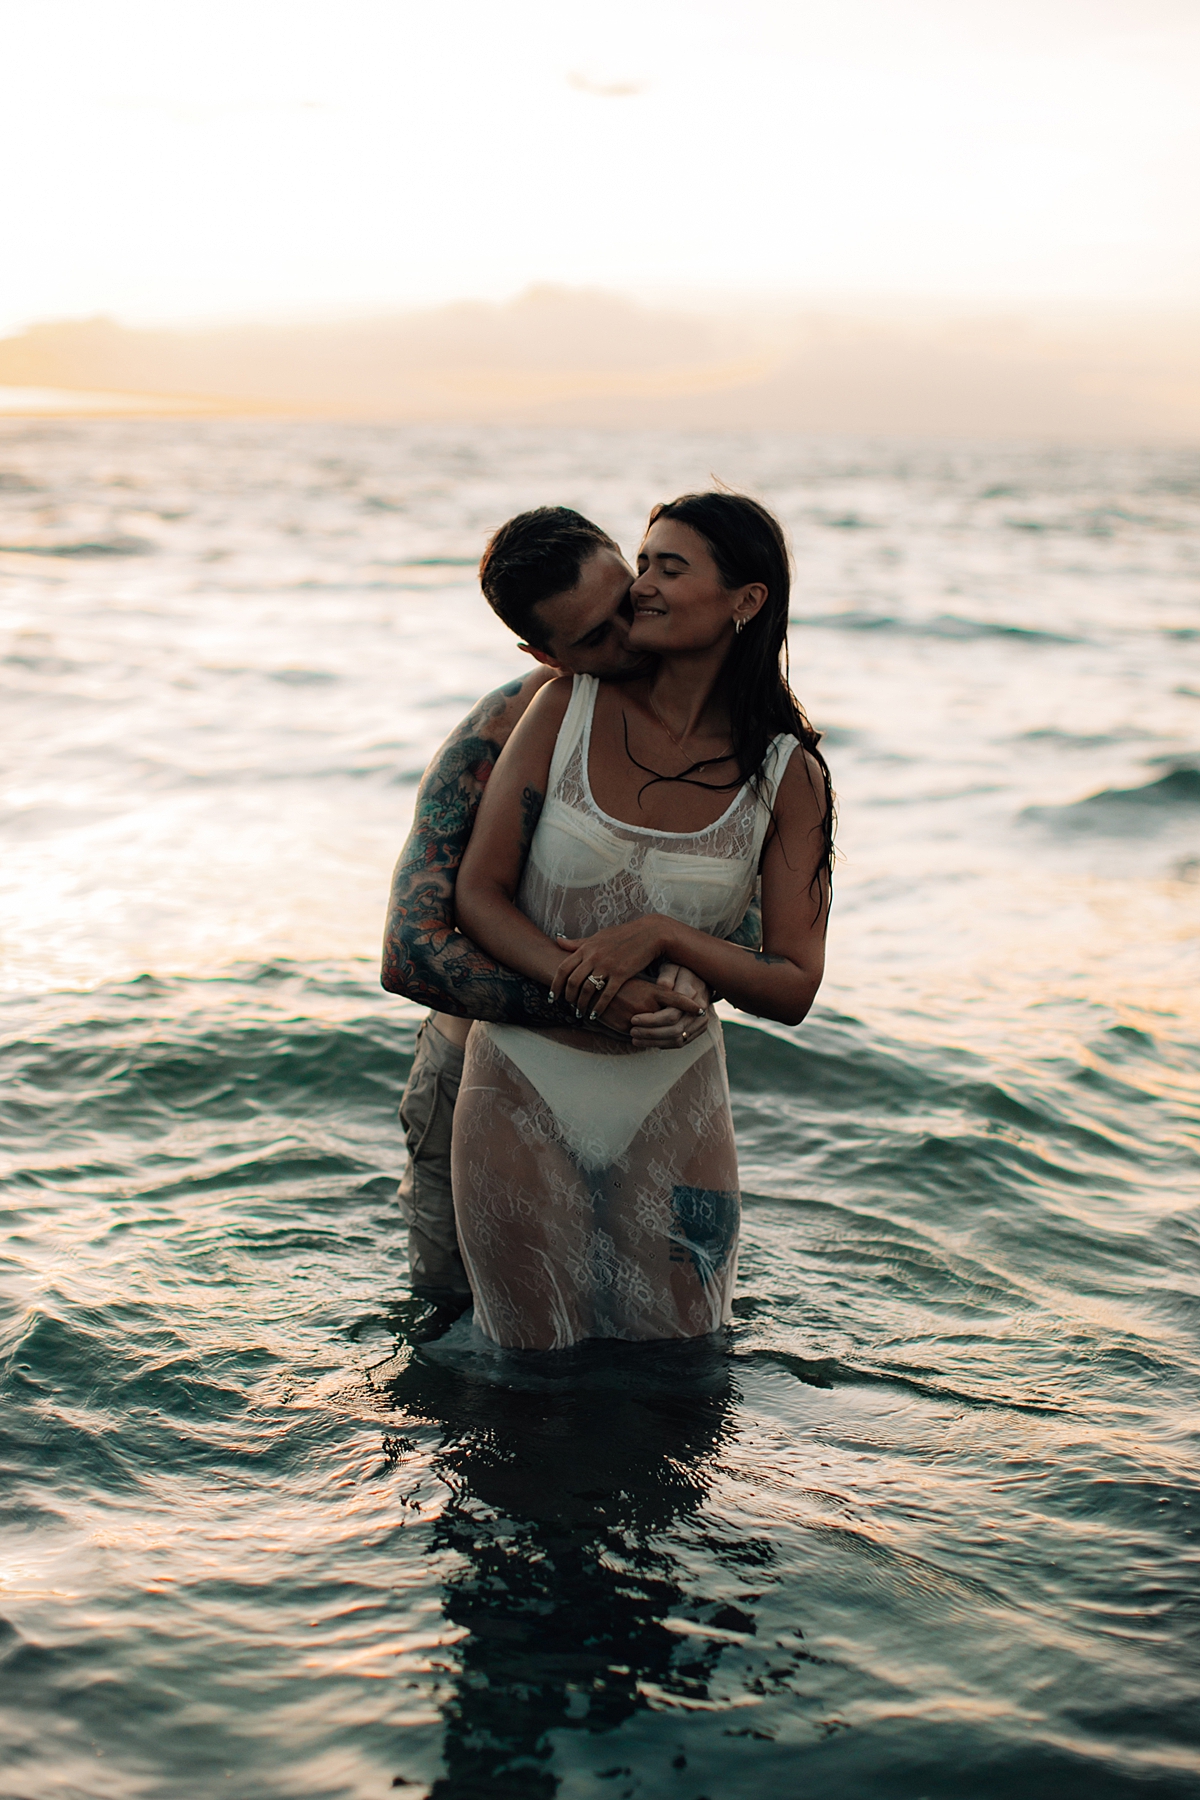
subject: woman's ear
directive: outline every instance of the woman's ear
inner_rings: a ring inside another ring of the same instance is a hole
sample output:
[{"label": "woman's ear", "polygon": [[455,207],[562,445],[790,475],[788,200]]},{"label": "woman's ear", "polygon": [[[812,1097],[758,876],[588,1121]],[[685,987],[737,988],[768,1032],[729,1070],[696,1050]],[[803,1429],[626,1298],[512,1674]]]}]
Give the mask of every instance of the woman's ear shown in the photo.
[{"label": "woman's ear", "polygon": [[762,583],[751,583],[741,590],[735,603],[734,614],[735,621],[739,620],[744,624],[754,617],[766,602],[770,590]]}]

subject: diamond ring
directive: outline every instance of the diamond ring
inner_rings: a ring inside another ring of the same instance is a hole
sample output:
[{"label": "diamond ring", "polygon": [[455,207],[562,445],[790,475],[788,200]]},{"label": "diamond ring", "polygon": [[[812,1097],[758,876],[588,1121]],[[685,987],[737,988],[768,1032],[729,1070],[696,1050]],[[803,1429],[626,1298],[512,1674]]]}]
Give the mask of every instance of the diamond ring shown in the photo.
[{"label": "diamond ring", "polygon": [[594,974],[590,974],[587,978],[588,984],[599,990],[603,990],[606,985],[606,978],[601,978]]}]

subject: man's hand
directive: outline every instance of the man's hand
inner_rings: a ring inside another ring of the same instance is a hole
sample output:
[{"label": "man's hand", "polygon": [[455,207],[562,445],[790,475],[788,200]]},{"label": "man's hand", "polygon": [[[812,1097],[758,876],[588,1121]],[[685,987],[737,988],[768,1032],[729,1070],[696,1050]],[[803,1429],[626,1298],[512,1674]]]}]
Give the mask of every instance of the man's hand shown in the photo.
[{"label": "man's hand", "polygon": [[630,1039],[639,1047],[661,1049],[680,1048],[708,1027],[707,1010],[711,1001],[709,990],[702,980],[691,971],[676,964],[662,964],[657,972],[656,986],[698,1003],[705,1011],[700,1015],[684,1011],[676,1004],[657,1011],[635,1015],[631,1023]]},{"label": "man's hand", "polygon": [[[635,1017],[660,1019],[666,1017],[680,1020],[680,1025],[670,1025],[666,1045],[678,1045],[681,1025],[689,1039],[707,1025],[707,1015],[702,1002],[661,982],[635,977],[625,983],[610,999],[602,1018],[596,1021],[594,1029],[606,1030],[622,1037],[632,1037],[631,1025]],[[705,991],[700,983],[700,993]]]}]

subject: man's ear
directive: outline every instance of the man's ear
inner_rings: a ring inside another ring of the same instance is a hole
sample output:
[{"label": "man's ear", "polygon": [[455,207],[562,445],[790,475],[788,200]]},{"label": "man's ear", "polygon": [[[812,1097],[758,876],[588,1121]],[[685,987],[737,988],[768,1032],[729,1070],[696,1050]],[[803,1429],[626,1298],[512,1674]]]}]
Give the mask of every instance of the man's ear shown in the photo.
[{"label": "man's ear", "polygon": [[552,657],[546,652],[524,642],[519,642],[517,648],[545,666],[561,673],[567,672],[563,664]]}]

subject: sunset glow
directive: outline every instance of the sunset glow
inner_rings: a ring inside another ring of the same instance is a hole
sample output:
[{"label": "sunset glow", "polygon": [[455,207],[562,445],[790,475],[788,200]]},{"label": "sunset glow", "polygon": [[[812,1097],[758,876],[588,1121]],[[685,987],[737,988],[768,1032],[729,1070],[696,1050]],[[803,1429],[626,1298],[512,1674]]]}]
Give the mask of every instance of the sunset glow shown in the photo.
[{"label": "sunset glow", "polygon": [[368,311],[467,297],[505,298],[537,280],[661,295],[933,297],[962,303],[1055,300],[1106,306],[1189,305],[1200,297],[1200,14],[1170,0],[1026,0],[989,10],[945,0],[750,0],[735,10],[706,1],[592,4],[471,0],[432,9],[404,0],[268,0],[185,9],[135,0],[48,0],[7,17],[4,144],[8,254],[0,284],[0,328],[11,331],[36,319],[105,313],[134,323]]}]

